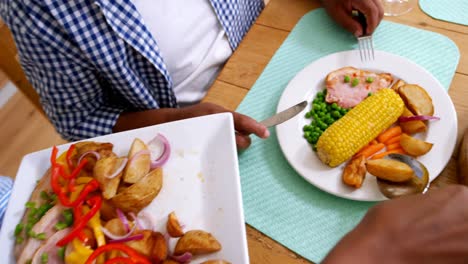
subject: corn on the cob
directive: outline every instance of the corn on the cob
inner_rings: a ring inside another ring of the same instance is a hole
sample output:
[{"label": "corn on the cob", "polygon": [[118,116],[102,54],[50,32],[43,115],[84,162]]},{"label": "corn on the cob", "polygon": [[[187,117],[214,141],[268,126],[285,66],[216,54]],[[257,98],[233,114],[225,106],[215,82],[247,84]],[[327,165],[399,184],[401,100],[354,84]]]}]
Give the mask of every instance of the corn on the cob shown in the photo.
[{"label": "corn on the cob", "polygon": [[404,109],[404,102],[397,93],[390,89],[381,89],[380,91],[369,97],[360,103],[340,119],[331,125],[320,137],[317,143],[317,153],[320,161],[334,168],[351,157],[364,146],[366,145],[384,130],[391,126],[398,118],[402,113]]}]

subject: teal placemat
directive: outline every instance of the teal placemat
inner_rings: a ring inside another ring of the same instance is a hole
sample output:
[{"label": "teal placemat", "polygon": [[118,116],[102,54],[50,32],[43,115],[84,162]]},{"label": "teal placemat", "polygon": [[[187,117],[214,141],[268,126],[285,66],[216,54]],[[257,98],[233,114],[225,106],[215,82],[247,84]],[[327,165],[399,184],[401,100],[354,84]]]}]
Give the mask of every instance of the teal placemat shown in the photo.
[{"label": "teal placemat", "polygon": [[450,22],[464,25],[468,25],[468,0],[445,0],[447,1],[439,0],[419,0],[420,7],[425,13],[434,18]]},{"label": "teal placemat", "polygon": [[[264,141],[254,138],[251,147],[239,155],[240,170],[246,222],[275,240],[311,261],[319,262],[343,235],[354,227],[373,203],[352,201],[336,197],[323,192],[307,182],[290,167],[283,155],[278,144],[275,130],[271,130],[271,137]],[[307,65],[321,57],[332,53],[356,48],[356,41],[354,37],[337,26],[326,14],[322,8],[309,13],[302,18],[276,53],[237,110],[258,120],[262,120],[274,113],[283,90],[294,76]],[[448,89],[459,59],[458,49],[452,41],[442,35],[388,22],[382,22],[374,36],[376,48],[404,56],[419,64],[428,70]]]}]

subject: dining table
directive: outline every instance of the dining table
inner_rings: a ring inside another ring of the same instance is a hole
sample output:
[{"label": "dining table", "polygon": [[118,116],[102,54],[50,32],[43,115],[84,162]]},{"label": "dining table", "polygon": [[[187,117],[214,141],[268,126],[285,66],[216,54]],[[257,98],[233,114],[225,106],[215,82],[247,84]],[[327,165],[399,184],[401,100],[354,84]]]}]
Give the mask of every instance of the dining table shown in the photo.
[{"label": "dining table", "polygon": [[[301,18],[307,13],[323,6],[319,0],[271,0],[267,5],[239,46],[225,65],[203,101],[218,104],[234,112],[262,73],[269,62]],[[447,165],[437,178],[431,183],[430,188],[435,189],[451,184],[456,184],[460,181],[457,176],[457,150],[464,132],[468,125],[468,59],[468,26],[447,22],[430,17],[416,4],[410,12],[400,16],[385,16],[384,20],[438,33],[450,38],[458,47],[460,54],[460,60],[448,91],[450,97],[455,107],[458,119],[457,146]],[[254,228],[247,224],[247,234],[250,262],[256,264],[287,264],[312,263]]]}]

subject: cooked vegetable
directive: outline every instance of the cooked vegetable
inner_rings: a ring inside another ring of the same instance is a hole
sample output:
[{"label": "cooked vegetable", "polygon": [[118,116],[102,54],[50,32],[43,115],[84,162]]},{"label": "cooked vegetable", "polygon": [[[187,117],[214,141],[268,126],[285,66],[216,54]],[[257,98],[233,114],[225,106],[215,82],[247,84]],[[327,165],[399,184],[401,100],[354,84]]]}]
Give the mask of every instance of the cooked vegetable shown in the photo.
[{"label": "cooked vegetable", "polygon": [[414,176],[414,172],[411,167],[406,164],[402,162],[390,159],[378,159],[374,160],[367,160],[366,165],[367,171],[371,174],[379,178],[390,181],[395,182],[402,182],[410,180]]},{"label": "cooked vegetable", "polygon": [[194,255],[198,255],[202,254],[211,253],[221,250],[221,245],[212,234],[206,232],[201,230],[192,230],[185,233],[178,241],[173,254],[180,255],[186,252],[189,252]]},{"label": "cooked vegetable", "polygon": [[152,250],[150,256],[151,259],[157,263],[159,263],[167,258],[169,253],[168,246],[168,245],[164,236],[159,232],[154,232],[152,233],[153,245]]},{"label": "cooked vegetable", "polygon": [[336,167],[354,155],[360,149],[371,141],[385,129],[395,122],[403,111],[404,104],[400,97],[391,89],[383,89],[372,96],[367,98],[350,111],[326,130],[319,139],[317,145],[317,150],[318,156],[322,162],[332,167]]},{"label": "cooked vegetable", "polygon": [[[125,244],[136,250],[139,253],[147,257],[148,257],[152,254],[153,246],[153,238],[152,233],[154,233],[150,230],[144,230],[140,231],[137,231],[132,234],[132,236],[139,235],[140,239],[133,240],[131,241],[125,242]],[[118,242],[124,242],[122,241],[115,241]]]},{"label": "cooked vegetable", "polygon": [[373,160],[377,159],[381,159],[386,156],[390,154],[396,153],[401,154],[406,154],[406,153],[402,148],[398,148],[396,149],[390,150],[376,154],[370,158]]},{"label": "cooked vegetable", "polygon": [[181,237],[184,233],[175,213],[176,212],[171,212],[168,216],[168,220],[166,226],[167,231],[170,236],[173,237]]},{"label": "cooked vegetable", "polygon": [[417,115],[425,115],[432,116],[434,112],[434,108],[432,103],[432,99],[426,91],[421,87],[417,85],[413,84],[408,84],[401,86],[398,90],[398,92],[408,108],[411,112]]},{"label": "cooked vegetable", "polygon": [[364,155],[358,155],[351,159],[348,163],[344,169],[342,176],[342,181],[347,185],[355,188],[359,188],[361,187],[363,182],[364,182],[365,176],[367,171],[365,165],[365,161],[366,159]]},{"label": "cooked vegetable", "polygon": [[413,134],[421,132],[426,132],[427,128],[426,124],[420,120],[416,120],[412,121],[408,118],[410,118],[414,116],[412,112],[407,108],[405,107],[404,111],[398,120],[403,132],[407,133],[408,134]]},{"label": "cooked vegetable", "polygon": [[110,156],[98,160],[95,165],[93,171],[94,178],[98,181],[102,194],[105,199],[111,199],[117,192],[118,187],[121,179],[123,169],[127,162],[127,158],[119,158],[115,156]]},{"label": "cooked vegetable", "polygon": [[404,85],[407,84],[402,80],[401,79],[397,81],[392,85],[391,89],[396,90],[394,91],[398,92],[399,88]]},{"label": "cooked vegetable", "polygon": [[355,156],[363,155],[365,158],[369,158],[371,156],[384,148],[386,146],[382,143],[378,143],[376,144],[370,144],[361,149],[358,153],[355,154]]},{"label": "cooked vegetable", "polygon": [[94,263],[94,262],[98,256],[104,253],[116,250],[116,251],[120,251],[124,253],[124,254],[128,256],[127,258],[131,259],[135,264],[151,264],[151,263],[148,259],[141,255],[135,250],[128,246],[120,243],[116,243],[114,244],[108,244],[100,247],[95,250],[86,261],[85,264],[90,264]]},{"label": "cooked vegetable", "polygon": [[402,123],[406,122],[417,121],[437,120],[441,120],[440,119],[439,117],[431,116],[419,115],[417,116],[401,117],[397,120]]},{"label": "cooked vegetable", "polygon": [[123,178],[124,182],[129,183],[136,183],[150,171],[150,164],[151,162],[150,157],[150,153],[145,143],[139,139],[137,137],[133,142],[128,155],[129,161],[124,171]]},{"label": "cooked vegetable", "polygon": [[158,167],[162,167],[168,160],[170,156],[171,150],[170,144],[166,137],[163,135],[158,133],[155,138],[151,140],[148,144],[148,148],[152,151],[152,146],[158,143],[158,142],[161,143],[163,148],[161,153],[158,158],[152,158],[150,166],[151,169],[154,169]]},{"label": "cooked vegetable", "polygon": [[401,137],[400,142],[401,146],[409,155],[414,156],[420,156],[425,154],[430,151],[433,145],[434,144],[430,143],[417,139],[406,134],[402,134]]},{"label": "cooked vegetable", "polygon": [[120,191],[111,199],[112,203],[118,208],[125,212],[133,212],[138,213],[142,209],[148,205],[158,194],[162,187],[163,181],[162,172],[162,168],[156,168],[138,181],[138,182],[131,185],[131,186]]},{"label": "cooked vegetable", "polygon": [[354,78],[351,83],[351,86],[354,87],[358,85],[359,83],[359,79],[358,78]]},{"label": "cooked vegetable", "polygon": [[402,148],[399,142],[395,142],[397,143],[390,144],[386,146],[386,148],[388,151],[391,150]]},{"label": "cooked vegetable", "polygon": [[389,145],[400,142],[401,135],[397,135],[397,136],[390,138],[385,142],[384,143],[384,144]]},{"label": "cooked vegetable", "polygon": [[345,83],[349,83],[350,81],[351,80],[349,75],[345,75],[344,77],[344,81]]},{"label": "cooked vegetable", "polygon": [[382,143],[386,142],[387,141],[391,138],[396,136],[401,135],[402,131],[400,126],[395,126],[386,130],[380,134],[377,138],[378,141]]}]

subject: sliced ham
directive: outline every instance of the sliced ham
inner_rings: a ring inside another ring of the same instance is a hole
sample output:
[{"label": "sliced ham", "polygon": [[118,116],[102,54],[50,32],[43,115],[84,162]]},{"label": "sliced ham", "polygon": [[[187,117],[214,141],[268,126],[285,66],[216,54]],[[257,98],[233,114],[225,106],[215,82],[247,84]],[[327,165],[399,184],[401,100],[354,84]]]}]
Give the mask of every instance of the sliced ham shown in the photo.
[{"label": "sliced ham", "polygon": [[[341,107],[346,109],[354,107],[367,97],[370,93],[374,93],[383,88],[387,88],[393,83],[393,77],[388,73],[376,73],[359,69],[352,67],[343,67],[328,74],[325,81],[327,91],[326,102],[331,103],[335,103]],[[360,81],[356,86],[352,87],[352,80],[356,78]],[[344,82],[345,76],[349,76],[350,80],[349,82]],[[365,82],[369,77],[373,80],[371,83]]]},{"label": "sliced ham", "polygon": [[[60,205],[55,205],[35,224],[32,230],[35,234],[45,233],[47,239],[54,235],[56,232],[54,228],[55,224],[61,219],[62,213],[65,208]],[[38,248],[45,244],[46,240],[45,241],[32,238],[28,238],[24,243],[23,241],[24,246],[17,259],[17,263],[21,264],[25,263],[33,257]]]},{"label": "sliced ham", "polygon": [[48,239],[46,241],[40,248],[38,248],[33,257],[32,260],[31,264],[41,264],[42,262],[42,256],[44,253],[48,255],[47,263],[49,264],[53,264],[64,263],[64,262],[58,255],[58,249],[59,249],[56,245],[56,243],[72,230],[70,229],[72,228],[67,228],[57,232],[54,234]]}]

